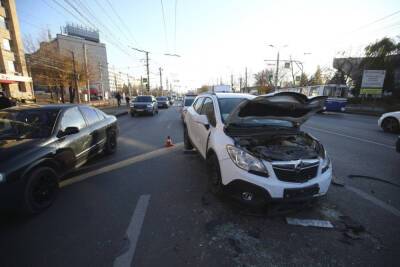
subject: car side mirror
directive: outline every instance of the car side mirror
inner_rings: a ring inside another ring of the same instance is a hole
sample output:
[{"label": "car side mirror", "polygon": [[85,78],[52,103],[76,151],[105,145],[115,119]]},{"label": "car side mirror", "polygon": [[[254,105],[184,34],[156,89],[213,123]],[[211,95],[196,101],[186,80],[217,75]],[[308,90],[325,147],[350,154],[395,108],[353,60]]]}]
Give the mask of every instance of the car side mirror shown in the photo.
[{"label": "car side mirror", "polygon": [[78,127],[68,127],[63,131],[60,130],[60,131],[57,136],[60,137],[62,137],[75,134],[80,132],[78,131],[80,131]]},{"label": "car side mirror", "polygon": [[209,121],[206,115],[198,115],[194,117],[194,121],[197,123],[204,125],[206,128],[209,127]]}]

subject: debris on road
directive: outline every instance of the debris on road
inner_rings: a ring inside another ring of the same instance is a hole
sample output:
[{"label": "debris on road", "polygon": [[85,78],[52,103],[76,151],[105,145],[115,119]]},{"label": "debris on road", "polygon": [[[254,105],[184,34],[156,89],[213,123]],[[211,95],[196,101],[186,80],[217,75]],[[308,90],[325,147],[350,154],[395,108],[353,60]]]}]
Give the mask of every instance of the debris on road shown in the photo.
[{"label": "debris on road", "polygon": [[332,176],[332,180],[331,182],[332,184],[337,186],[344,187],[345,185],[345,183],[344,182],[339,180],[335,175]]},{"label": "debris on road", "polygon": [[325,228],[334,228],[330,221],[324,220],[306,219],[302,219],[286,217],[287,224],[294,225],[309,227],[308,226],[314,227]]},{"label": "debris on road", "polygon": [[165,147],[170,147],[174,146],[174,145],[170,136],[167,136],[166,143],[165,142]]}]

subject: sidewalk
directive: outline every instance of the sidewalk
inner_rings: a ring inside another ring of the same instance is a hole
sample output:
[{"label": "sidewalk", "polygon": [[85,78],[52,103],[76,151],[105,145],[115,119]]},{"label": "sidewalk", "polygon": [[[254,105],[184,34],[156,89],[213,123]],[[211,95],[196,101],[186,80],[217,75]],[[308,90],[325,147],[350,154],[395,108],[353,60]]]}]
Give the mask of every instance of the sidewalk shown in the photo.
[{"label": "sidewalk", "polygon": [[102,111],[110,115],[113,115],[117,117],[122,116],[128,114],[128,109],[126,105],[122,105],[119,107],[115,106],[111,106],[99,107]]}]

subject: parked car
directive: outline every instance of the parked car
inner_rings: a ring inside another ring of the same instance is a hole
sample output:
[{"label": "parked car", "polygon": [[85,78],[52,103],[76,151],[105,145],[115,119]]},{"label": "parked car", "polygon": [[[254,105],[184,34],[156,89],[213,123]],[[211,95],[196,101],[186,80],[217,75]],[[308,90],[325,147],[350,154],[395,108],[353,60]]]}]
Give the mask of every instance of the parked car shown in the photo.
[{"label": "parked car", "polygon": [[159,97],[156,98],[158,104],[158,108],[168,108],[170,104],[169,105],[169,101],[167,97],[163,96]]},{"label": "parked car", "polygon": [[116,117],[108,115],[93,107],[73,105],[52,105],[36,106],[23,106],[10,108],[0,111],[0,206],[4,208],[18,208],[29,214],[38,213],[51,205],[56,197],[59,186],[59,182],[67,172],[74,170],[84,164],[90,158],[103,152],[110,155],[116,151],[118,130]]},{"label": "parked car", "polygon": [[395,111],[397,112],[392,112],[386,113],[381,116],[378,121],[378,124],[385,132],[398,133],[400,132],[400,111]]},{"label": "parked car", "polygon": [[133,117],[138,114],[150,114],[153,116],[158,113],[158,106],[156,98],[153,96],[137,96],[134,101],[130,103],[130,113],[132,117]]},{"label": "parked car", "polygon": [[169,104],[171,107],[174,103],[174,98],[170,96],[166,97],[168,98]]},{"label": "parked car", "polygon": [[188,94],[183,97],[181,111],[181,118],[183,122],[184,118],[184,117],[186,113],[188,107],[190,107],[194,101],[197,96],[197,95]]},{"label": "parked car", "polygon": [[322,144],[312,136],[300,130],[300,125],[306,121],[309,117],[323,108],[325,97],[308,98],[302,94],[290,92],[266,95],[257,97],[252,95],[233,93],[211,93],[198,96],[192,106],[188,108],[184,123],[184,144],[186,149],[196,148],[199,154],[208,162],[210,190],[218,195],[225,190],[246,203],[261,204],[271,201],[295,201],[316,199],[326,194],[331,183],[332,171],[332,165]]},{"label": "parked car", "polygon": [[396,143],[396,151],[400,153],[400,136],[399,136]]}]

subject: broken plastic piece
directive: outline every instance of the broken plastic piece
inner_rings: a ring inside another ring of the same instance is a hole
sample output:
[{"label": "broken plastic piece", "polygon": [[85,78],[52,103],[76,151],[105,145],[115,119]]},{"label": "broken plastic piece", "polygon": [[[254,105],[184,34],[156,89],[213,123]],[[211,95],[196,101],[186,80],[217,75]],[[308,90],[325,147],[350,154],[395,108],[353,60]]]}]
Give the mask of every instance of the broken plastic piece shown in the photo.
[{"label": "broken plastic piece", "polygon": [[324,228],[333,228],[333,226],[330,221],[323,220],[307,219],[303,219],[291,218],[287,217],[286,220],[288,224],[292,225],[296,225],[308,227],[308,226]]}]

